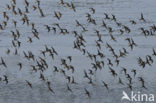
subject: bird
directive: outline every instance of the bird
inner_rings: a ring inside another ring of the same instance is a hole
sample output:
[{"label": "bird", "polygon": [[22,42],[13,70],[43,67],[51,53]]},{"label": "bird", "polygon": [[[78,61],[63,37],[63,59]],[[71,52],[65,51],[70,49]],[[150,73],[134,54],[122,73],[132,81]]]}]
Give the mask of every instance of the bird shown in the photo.
[{"label": "bird", "polygon": [[114,17],[116,16],[112,14],[112,20],[117,21],[116,17]]},{"label": "bird", "polygon": [[70,56],[67,57],[71,63],[72,60],[72,57]]},{"label": "bird", "polygon": [[154,48],[153,49],[153,54],[151,55],[156,56],[156,52]]},{"label": "bird", "polygon": [[29,11],[27,7],[25,7],[25,13],[29,13]]},{"label": "bird", "polygon": [[119,49],[120,54],[119,57],[125,57],[127,55],[125,53],[120,50]]},{"label": "bird", "polygon": [[18,12],[21,17],[23,13],[22,12],[20,8],[18,8]]},{"label": "bird", "polygon": [[137,70],[133,69],[130,71],[133,72],[135,78],[136,75],[136,71]]},{"label": "bird", "polygon": [[57,55],[58,55],[57,51],[53,48],[55,47],[51,47],[53,53]]},{"label": "bird", "polygon": [[154,61],[150,55],[146,55],[146,63],[150,65],[150,61],[152,64]]},{"label": "bird", "polygon": [[7,55],[10,54],[10,49],[8,48],[6,52]]},{"label": "bird", "polygon": [[51,87],[50,84],[52,84],[48,81],[47,80],[48,89],[49,91],[55,94],[55,93]]},{"label": "bird", "polygon": [[36,0],[37,5],[40,6],[40,1],[38,0]]},{"label": "bird", "polygon": [[139,58],[138,56],[137,61],[140,67],[141,66],[143,68],[145,68],[146,64],[145,61],[142,60],[140,56]]},{"label": "bird", "polygon": [[136,24],[136,21],[132,20],[130,20],[130,23],[134,25]]},{"label": "bird", "polygon": [[69,84],[71,80],[71,77],[70,76],[66,76],[66,78],[68,81]]},{"label": "bird", "polygon": [[108,63],[106,63],[112,67],[113,65],[113,64],[109,58],[107,58]]},{"label": "bird", "polygon": [[138,78],[142,85],[142,88],[148,89],[146,88],[144,83],[145,83],[144,79],[142,77],[138,77]]},{"label": "bird", "polygon": [[132,85],[131,84],[127,84],[129,89],[132,91]]},{"label": "bird", "polygon": [[40,79],[44,81],[45,81],[45,79],[44,75],[40,72]]},{"label": "bird", "polygon": [[2,25],[0,23],[0,30],[3,30],[4,29]]},{"label": "bird", "polygon": [[143,13],[141,13],[141,16],[139,20],[145,22],[147,21],[144,19]]},{"label": "bird", "polygon": [[109,84],[107,84],[103,81],[102,80],[103,86],[104,87],[108,90],[109,90],[108,85]]},{"label": "bird", "polygon": [[[104,58],[105,56],[103,53],[98,50],[98,54],[97,55],[101,57],[99,58]],[[104,67],[104,62],[103,65]]]},{"label": "bird", "polygon": [[116,43],[117,41],[113,35],[111,34],[110,33],[111,40],[115,41]]},{"label": "bird", "polygon": [[54,11],[54,18],[55,16],[58,20],[62,17],[62,13],[58,11],[59,12]]},{"label": "bird", "polygon": [[26,42],[32,43],[33,42],[31,37],[28,37],[28,41]]},{"label": "bird", "polygon": [[78,20],[75,20],[77,28],[79,26],[81,26],[81,25]]},{"label": "bird", "polygon": [[115,59],[116,66],[118,66],[120,61],[119,59]]},{"label": "bird", "polygon": [[[35,36],[38,40],[39,39],[39,35],[38,32],[32,31],[34,38]],[[35,29],[34,28],[34,30],[35,30]]]},{"label": "bird", "polygon": [[2,24],[4,25],[4,29],[7,25],[7,22],[5,21],[2,22]]},{"label": "bird", "polygon": [[131,32],[130,28],[124,25],[123,26],[123,27],[127,33],[130,33]]},{"label": "bird", "polygon": [[33,65],[29,65],[31,66],[33,71],[37,72],[37,70],[35,66]]},{"label": "bird", "polygon": [[84,71],[84,78],[89,78],[88,74],[87,73],[85,69]]},{"label": "bird", "polygon": [[70,8],[71,7],[70,3],[66,2],[65,3],[65,7]]},{"label": "bird", "polygon": [[6,82],[7,85],[8,83],[8,76],[6,75],[4,75],[4,80],[2,80]]},{"label": "bird", "polygon": [[32,84],[27,80],[26,81],[27,85],[31,88],[32,88]]},{"label": "bird", "polygon": [[71,65],[67,66],[70,67],[68,68],[72,70],[72,72],[73,74],[75,70],[73,66]]},{"label": "bird", "polygon": [[122,29],[119,29],[120,34],[121,36],[124,32]]},{"label": "bird", "polygon": [[94,75],[93,70],[89,69],[89,73],[87,74]]},{"label": "bird", "polygon": [[91,77],[89,77],[88,80],[89,80],[88,84],[94,85],[93,81]]},{"label": "bird", "polygon": [[40,12],[41,17],[45,17],[45,16],[41,8],[39,7],[41,6],[38,6],[39,14]]},{"label": "bird", "polygon": [[58,68],[56,66],[52,66],[54,67],[54,71],[52,72],[59,72]]},{"label": "bird", "polygon": [[104,13],[105,17],[105,19],[110,19],[110,18],[107,13]]},{"label": "bird", "polygon": [[72,82],[70,83],[74,84],[78,84],[79,83],[75,82],[75,80],[73,76],[72,77]]},{"label": "bird", "polygon": [[102,28],[103,26],[106,30],[107,28],[107,26],[104,20],[102,20]]},{"label": "bird", "polygon": [[125,48],[123,48],[123,50],[125,54],[129,54]]},{"label": "bird", "polygon": [[7,66],[5,62],[1,56],[1,61],[0,65],[3,65],[6,69],[7,67]]},{"label": "bird", "polygon": [[92,14],[95,14],[95,9],[93,8],[88,8],[91,10]]},{"label": "bird", "polygon": [[121,72],[124,72],[125,76],[127,73],[127,69],[123,67],[122,68]]},{"label": "bird", "polygon": [[19,41],[17,41],[18,47],[19,48],[21,44],[21,42]]},{"label": "bird", "polygon": [[52,29],[54,33],[55,35],[56,33],[56,28],[54,27],[52,27]]},{"label": "bird", "polygon": [[110,67],[109,66],[110,72],[111,72],[113,77],[116,77],[117,75],[118,74],[114,71],[116,70],[114,70]]},{"label": "bird", "polygon": [[18,53],[17,48],[15,48],[14,56],[15,55],[19,54]]},{"label": "bird", "polygon": [[11,8],[10,5],[6,4],[7,11],[8,10],[12,9]]},{"label": "bird", "polygon": [[75,6],[71,1],[71,8],[75,13],[76,11]]},{"label": "bird", "polygon": [[20,36],[21,35],[18,29],[16,29],[16,33],[18,40]]},{"label": "bird", "polygon": [[96,40],[96,45],[101,51],[101,46],[99,42],[97,41]]},{"label": "bird", "polygon": [[91,96],[89,91],[85,88],[84,87],[85,93],[90,99]]},{"label": "bird", "polygon": [[23,51],[24,57],[25,58],[29,59],[29,58],[25,51]]},{"label": "bird", "polygon": [[3,12],[3,17],[6,18],[7,14],[6,16],[6,12]]},{"label": "bird", "polygon": [[15,47],[16,47],[16,45],[14,41],[12,39],[12,46]]},{"label": "bird", "polygon": [[48,31],[49,33],[51,29],[51,27],[47,25],[46,25],[44,25]]},{"label": "bird", "polygon": [[11,0],[14,5],[16,5],[16,0]]},{"label": "bird", "polygon": [[60,0],[60,5],[64,5],[65,4],[63,0]]},{"label": "bird", "polygon": [[22,63],[20,61],[17,65],[19,66],[19,70],[23,69],[22,68]]},{"label": "bird", "polygon": [[32,7],[34,11],[37,9],[37,8],[34,4]]},{"label": "bird", "polygon": [[124,85],[124,84],[119,76],[119,80],[118,83]]},{"label": "bird", "polygon": [[29,6],[29,2],[26,0],[25,0],[25,4],[27,8]]},{"label": "bird", "polygon": [[73,92],[69,86],[70,85],[66,84],[67,88],[67,91],[72,92]]}]

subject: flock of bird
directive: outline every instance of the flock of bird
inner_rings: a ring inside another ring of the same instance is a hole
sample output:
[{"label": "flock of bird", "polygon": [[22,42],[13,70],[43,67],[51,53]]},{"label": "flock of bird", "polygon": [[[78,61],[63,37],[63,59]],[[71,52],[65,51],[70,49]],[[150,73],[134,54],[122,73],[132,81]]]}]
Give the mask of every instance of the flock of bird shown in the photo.
[{"label": "flock of bird", "polygon": [[[61,24],[55,22],[52,26],[50,25],[42,25],[48,33],[51,32],[54,34],[56,34],[64,36],[69,35],[74,36],[75,39],[73,43],[73,49],[79,51],[85,57],[92,61],[89,65],[92,67],[90,69],[84,70],[83,78],[88,82],[85,82],[91,85],[96,85],[93,79],[97,71],[101,71],[103,69],[108,69],[110,74],[115,79],[118,81],[119,85],[123,85],[131,90],[133,89],[133,80],[137,78],[140,83],[142,88],[147,88],[145,81],[143,77],[137,77],[137,69],[132,69],[131,72],[134,75],[129,74],[127,68],[123,67],[120,67],[121,58],[126,59],[126,56],[130,55],[133,50],[138,47],[138,44],[134,41],[132,37],[128,37],[124,40],[126,41],[128,46],[127,48],[123,47],[124,48],[118,50],[114,49],[110,43],[103,41],[103,31],[96,29],[92,31],[96,36],[97,40],[94,42],[96,46],[94,47],[97,51],[97,53],[91,53],[87,48],[87,39],[85,39],[84,34],[88,32],[89,30],[85,24],[78,20],[75,20],[75,27],[81,29],[82,31],[73,30],[69,30],[65,28],[61,27]],[[24,0],[24,9],[20,9],[16,4],[16,0],[11,0],[11,2],[6,5],[6,11],[3,11],[2,13],[4,21],[0,25],[0,31],[7,29],[7,23],[11,21],[14,26],[14,30],[11,30],[10,33],[12,37],[12,42],[11,47],[6,50],[6,55],[11,55],[12,49],[15,56],[19,55],[18,50],[20,49],[22,42],[20,38],[22,34],[17,28],[18,24],[26,25],[26,26],[31,28],[31,32],[32,36],[27,36],[27,43],[31,44],[37,40],[41,40],[40,34],[38,29],[36,28],[36,24],[32,22],[28,15],[30,13],[30,9],[34,11],[38,11],[41,18],[47,17],[46,16],[45,10],[42,10],[40,1],[36,0],[35,4],[31,4],[26,0]],[[55,90],[51,84],[51,81],[47,79],[43,72],[51,68],[49,68],[51,64],[48,64],[46,58],[50,58],[53,60],[60,55],[55,48],[51,46],[46,45],[40,52],[40,56],[35,56],[34,52],[28,51],[23,51],[23,58],[28,61],[36,63],[33,66],[32,63],[29,67],[35,73],[39,73],[40,75],[39,79],[46,84],[49,91],[55,94]],[[104,13],[101,23],[99,25],[94,17],[96,14],[96,9],[92,8],[87,8],[90,10],[85,15],[86,20],[86,24],[94,26],[100,26],[104,31],[110,37],[110,41],[117,43],[119,42],[114,34],[117,33],[121,36],[129,34],[132,32],[131,28],[122,23],[117,19],[115,15],[109,15],[108,13]],[[53,65],[53,72],[57,74],[63,74],[63,78],[65,78],[66,82],[66,88],[70,93],[75,92],[71,89],[72,84],[79,85],[79,83],[74,77],[74,72],[75,74],[76,68],[72,64],[73,56],[68,56],[65,58],[61,57],[60,62],[60,66]],[[152,48],[152,52],[144,57],[137,57],[138,64],[141,68],[145,68],[147,66],[151,66],[154,62],[156,56],[156,52],[154,48]],[[139,33],[143,36],[147,37],[148,36],[154,36],[156,32],[156,26],[152,24],[149,29],[142,27],[138,29]],[[60,0],[59,5],[64,8],[69,8],[73,13],[77,13],[77,8],[73,2],[67,2]],[[130,20],[129,23],[133,26],[137,24],[137,22],[141,22],[145,23],[148,21],[144,17],[143,13],[141,13],[140,17],[137,21],[135,20]],[[51,16],[55,19],[60,20],[64,14],[59,11],[54,11]],[[8,69],[9,67],[7,61],[1,57],[0,64],[0,68],[4,68]],[[21,20],[17,22],[14,18],[12,21],[7,13],[11,11],[13,16],[20,16]],[[120,76],[120,74],[116,72],[115,68],[121,68],[121,73],[124,75],[128,82],[124,82]],[[8,75],[3,75],[0,79],[0,81],[9,84],[9,79]],[[111,89],[111,85],[102,80],[101,82],[103,87],[109,91]],[[84,88],[84,93],[91,99],[91,94],[88,88]],[[33,88],[33,84],[28,80],[24,80],[27,87]],[[23,63],[19,61],[16,65],[19,67],[19,71],[21,71],[23,67]],[[107,25],[107,21],[113,23],[119,29],[115,29],[108,24]],[[111,55],[111,58],[107,57],[107,53],[104,53],[103,48],[107,49]],[[67,71],[73,75],[67,75]]]}]

